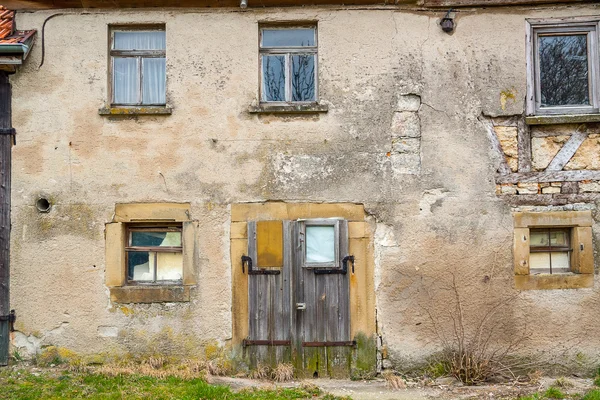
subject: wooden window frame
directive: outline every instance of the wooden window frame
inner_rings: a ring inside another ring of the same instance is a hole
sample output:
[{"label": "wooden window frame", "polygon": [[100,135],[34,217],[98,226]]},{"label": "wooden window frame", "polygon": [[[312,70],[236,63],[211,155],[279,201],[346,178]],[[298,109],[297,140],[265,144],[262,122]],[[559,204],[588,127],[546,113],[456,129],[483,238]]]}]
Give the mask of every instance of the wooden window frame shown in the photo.
[{"label": "wooden window frame", "polygon": [[[167,78],[165,70],[165,103],[143,103],[143,59],[152,58],[164,58],[166,63],[166,45],[164,50],[114,50],[114,36],[115,32],[119,32],[136,31],[140,32],[149,31],[162,31],[166,33],[166,28],[164,24],[159,24],[155,25],[111,25],[109,28],[109,70],[108,74],[109,82],[109,95],[111,106],[116,107],[138,107],[143,106],[166,107],[166,84]],[[122,58],[133,58],[137,59],[138,78],[138,91],[137,102],[133,103],[116,103],[114,97],[114,61],[115,57]]]},{"label": "wooden window frame", "polygon": [[[594,268],[592,220],[591,211],[554,211],[552,212],[518,212],[513,214],[514,229],[513,253],[515,281],[516,288],[520,290],[543,289],[569,289],[594,287]],[[570,271],[562,273],[530,273],[529,257],[531,252],[530,239],[530,229],[553,229],[570,230]]]},{"label": "wooden window frame", "polygon": [[[182,223],[173,223],[175,224],[159,225],[154,224],[150,225],[139,225],[141,224],[129,225],[126,228],[126,242],[124,247],[125,253],[125,275],[125,280],[128,285],[181,285],[183,281],[183,264],[182,267],[182,279],[176,280],[157,280],[157,274],[158,267],[157,262],[157,254],[155,254],[154,267],[154,280],[150,281],[145,281],[129,279],[129,273],[128,269],[129,261],[129,253],[134,252],[177,253],[183,256],[184,242]],[[180,232],[181,246],[132,246],[132,232]]]},{"label": "wooden window frame", "polygon": [[[548,246],[534,246],[530,244],[530,253],[545,253],[549,254],[549,263],[548,272],[541,272],[547,269],[536,271],[538,273],[547,273],[551,274],[564,273],[570,273],[573,262],[572,258],[573,252],[571,245],[573,241],[573,229],[569,227],[565,228],[536,228],[530,228],[530,234],[534,231],[548,233]],[[567,253],[569,262],[569,266],[567,271],[553,272],[552,267],[552,260],[551,253]],[[551,246],[550,234],[553,232],[562,232],[566,233],[567,242],[566,246]],[[530,274],[531,272],[531,266],[530,268]]]},{"label": "wooden window frame", "polygon": [[[530,19],[526,21],[527,71],[527,115],[587,114],[596,114],[600,112],[600,62],[598,46],[600,42],[600,23],[597,18],[576,18],[546,19]],[[588,34],[588,69],[590,106],[572,106],[564,105],[560,106],[542,107],[541,102],[540,69],[538,53],[538,39],[540,35],[548,35]]]},{"label": "wooden window frame", "polygon": [[[281,105],[305,105],[316,104],[319,102],[318,57],[318,28],[316,22],[305,22],[307,23],[272,24],[259,24],[259,80],[260,84],[259,95],[260,103],[274,106]],[[314,66],[315,96],[314,100],[306,101],[293,101],[292,96],[291,65],[290,56],[300,54],[310,54],[314,56]],[[264,90],[263,55],[272,55],[285,56],[285,101],[269,101],[264,98]],[[281,47],[263,47],[263,30],[288,30],[291,29],[313,29],[315,46]]]},{"label": "wooden window frame", "polygon": [[[305,220],[298,220],[299,225],[298,230],[299,234],[298,237],[301,255],[300,253],[301,264],[303,268],[312,269],[342,269],[341,264],[340,251],[342,246],[340,246],[341,230],[341,219],[309,219]],[[334,226],[334,247],[335,258],[334,262],[312,263],[306,261],[306,226]]]}]

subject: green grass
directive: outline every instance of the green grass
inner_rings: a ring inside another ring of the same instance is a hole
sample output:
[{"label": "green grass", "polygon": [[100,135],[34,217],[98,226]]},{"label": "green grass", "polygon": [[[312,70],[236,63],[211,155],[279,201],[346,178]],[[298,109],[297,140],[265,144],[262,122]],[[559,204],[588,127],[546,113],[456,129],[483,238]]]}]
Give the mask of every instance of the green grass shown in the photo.
[{"label": "green grass", "polygon": [[553,387],[549,387],[544,394],[545,397],[549,399],[563,399],[565,398],[565,394],[561,392],[558,388]]},{"label": "green grass", "polygon": [[[172,377],[162,379],[145,376],[133,375],[109,376],[97,374],[87,374],[63,372],[62,374],[51,374],[47,372],[33,373],[26,371],[1,371],[0,376],[0,399],[20,399],[25,400],[46,399],[50,400],[83,398],[108,400],[117,399],[150,399],[155,400],[167,399],[190,400],[194,399],[211,400],[250,400],[254,399],[269,400],[317,399],[320,393],[312,389],[297,388],[268,390],[249,389],[234,393],[227,387],[208,384],[200,379],[192,379],[188,380]],[[343,400],[341,398],[325,394],[321,399],[334,400]]]}]

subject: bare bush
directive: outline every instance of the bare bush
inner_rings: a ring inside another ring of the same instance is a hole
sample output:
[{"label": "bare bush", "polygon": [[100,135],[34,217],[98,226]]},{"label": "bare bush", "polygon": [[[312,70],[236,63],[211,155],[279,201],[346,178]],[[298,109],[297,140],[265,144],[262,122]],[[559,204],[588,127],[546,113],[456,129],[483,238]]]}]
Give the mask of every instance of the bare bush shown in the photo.
[{"label": "bare bush", "polygon": [[[444,296],[441,307],[434,309],[430,307],[425,309],[429,317],[434,333],[440,341],[442,352],[438,356],[446,371],[467,386],[489,381],[493,378],[504,377],[515,378],[513,368],[518,359],[513,356],[518,346],[522,343],[526,336],[524,332],[516,332],[514,322],[510,317],[510,304],[514,302],[519,294],[511,294],[501,290],[491,290],[491,278],[486,276],[482,287],[477,288],[464,282],[459,283],[455,273],[451,272],[449,284],[437,284],[436,292]],[[479,303],[469,303],[462,292],[467,291],[470,299],[476,298],[481,299]]]}]

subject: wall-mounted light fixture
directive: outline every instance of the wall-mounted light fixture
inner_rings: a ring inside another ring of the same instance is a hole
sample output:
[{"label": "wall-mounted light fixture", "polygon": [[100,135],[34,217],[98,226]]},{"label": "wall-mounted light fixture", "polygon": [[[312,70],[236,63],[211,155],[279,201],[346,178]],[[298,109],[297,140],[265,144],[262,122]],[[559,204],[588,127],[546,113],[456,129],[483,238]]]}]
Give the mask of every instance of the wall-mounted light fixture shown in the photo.
[{"label": "wall-mounted light fixture", "polygon": [[441,27],[444,32],[449,33],[453,32],[455,25],[454,20],[455,16],[455,12],[451,8],[442,19],[440,22]]},{"label": "wall-mounted light fixture", "polygon": [[248,2],[247,0],[240,0],[240,8],[245,9],[247,8]]}]

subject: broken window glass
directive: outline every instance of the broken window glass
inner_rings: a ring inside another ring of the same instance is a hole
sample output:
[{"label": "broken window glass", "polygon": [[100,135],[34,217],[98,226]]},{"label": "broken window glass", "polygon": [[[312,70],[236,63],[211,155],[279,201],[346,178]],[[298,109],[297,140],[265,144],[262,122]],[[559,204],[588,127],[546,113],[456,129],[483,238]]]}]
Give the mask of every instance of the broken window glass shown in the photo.
[{"label": "broken window glass", "polygon": [[144,283],[155,283],[163,281],[181,281],[183,276],[183,262],[181,232],[181,228],[140,228],[132,227],[129,231],[128,245],[126,249],[127,255],[127,268],[128,280]]}]

